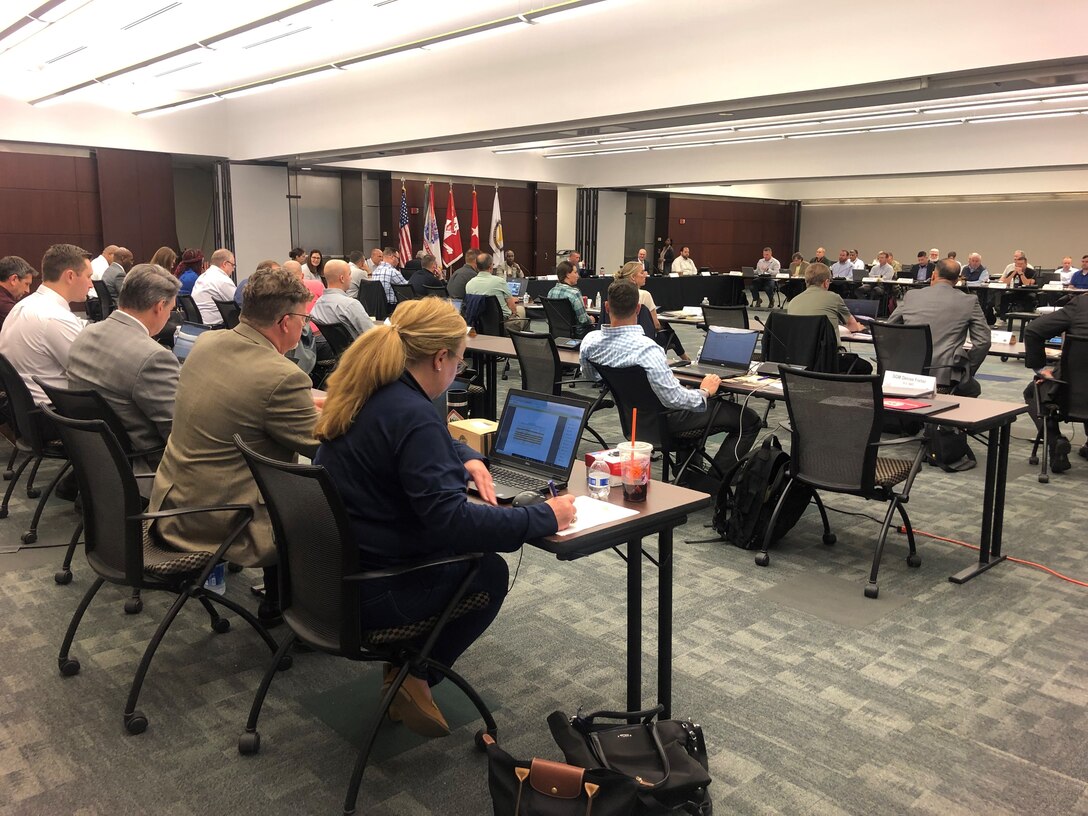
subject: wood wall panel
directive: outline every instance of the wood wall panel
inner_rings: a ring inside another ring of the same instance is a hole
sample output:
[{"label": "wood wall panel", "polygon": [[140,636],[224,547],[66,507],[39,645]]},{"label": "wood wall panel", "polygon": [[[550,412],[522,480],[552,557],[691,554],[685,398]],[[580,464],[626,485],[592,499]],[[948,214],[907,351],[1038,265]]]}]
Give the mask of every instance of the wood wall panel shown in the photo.
[{"label": "wood wall panel", "polygon": [[170,154],[126,150],[99,149],[96,151],[102,232],[107,242],[130,248],[137,263],[146,262],[160,246],[178,247],[175,213],[172,160]]},{"label": "wood wall panel", "polygon": [[659,200],[656,233],[659,238],[672,237],[677,253],[684,244],[691,246],[691,255],[697,265],[725,271],[753,265],[761,256],[762,246],[771,245],[780,260],[786,260],[792,252],[794,229],[794,208],[790,202],[765,202],[686,198],[670,195],[667,205]]}]

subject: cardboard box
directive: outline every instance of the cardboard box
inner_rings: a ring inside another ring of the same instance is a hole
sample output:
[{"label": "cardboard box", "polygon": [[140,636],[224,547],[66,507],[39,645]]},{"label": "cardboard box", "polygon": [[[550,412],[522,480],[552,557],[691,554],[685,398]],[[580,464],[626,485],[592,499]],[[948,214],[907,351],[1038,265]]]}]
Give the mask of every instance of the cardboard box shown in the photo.
[{"label": "cardboard box", "polygon": [[489,454],[495,433],[498,427],[497,422],[484,419],[465,419],[448,424],[449,431],[454,439],[462,442],[485,456]]},{"label": "cardboard box", "polygon": [[610,487],[618,487],[622,485],[620,467],[620,461],[621,455],[618,448],[587,453],[584,459],[587,468],[598,458],[603,458],[610,470]]}]

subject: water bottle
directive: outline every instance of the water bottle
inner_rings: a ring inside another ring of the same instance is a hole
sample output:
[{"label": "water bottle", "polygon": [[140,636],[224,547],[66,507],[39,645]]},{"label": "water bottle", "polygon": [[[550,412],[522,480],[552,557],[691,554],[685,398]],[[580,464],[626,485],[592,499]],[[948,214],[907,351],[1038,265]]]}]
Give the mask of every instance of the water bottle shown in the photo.
[{"label": "water bottle", "polygon": [[527,306],[530,302],[530,296],[528,292],[526,292],[523,296],[523,304]]},{"label": "water bottle", "polygon": [[225,570],[226,564],[223,562],[219,562],[209,575],[204,585],[204,588],[219,595],[224,595],[226,591],[226,577]]},{"label": "water bottle", "polygon": [[602,296],[600,292],[596,293],[595,303],[595,307],[598,311],[601,309],[602,301]]},{"label": "water bottle", "polygon": [[607,501],[610,494],[610,480],[611,472],[607,463],[600,458],[594,458],[593,462],[587,469],[587,492],[593,498]]},{"label": "water bottle", "polygon": [[706,306],[710,305],[709,301],[707,296],[704,296],[702,300],[701,305]]}]

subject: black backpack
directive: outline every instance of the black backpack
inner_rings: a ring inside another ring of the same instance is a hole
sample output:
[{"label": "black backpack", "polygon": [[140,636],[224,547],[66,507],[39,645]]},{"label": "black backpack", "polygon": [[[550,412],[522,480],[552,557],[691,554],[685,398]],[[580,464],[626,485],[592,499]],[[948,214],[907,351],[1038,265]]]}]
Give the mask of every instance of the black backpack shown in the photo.
[{"label": "black backpack", "polygon": [[[768,523],[788,480],[789,454],[784,452],[776,436],[770,435],[763,440],[761,446],[750,451],[726,473],[717,496],[712,524],[715,531],[727,541],[744,549],[761,549]],[[780,513],[772,537],[772,542],[779,540],[796,524],[813,496],[809,486],[798,484],[791,490],[789,500]]]},{"label": "black backpack", "polygon": [[928,441],[926,460],[930,465],[938,466],[945,472],[960,472],[972,469],[977,465],[976,457],[968,444],[966,433],[961,430],[944,426],[927,425],[924,430],[924,434]]}]

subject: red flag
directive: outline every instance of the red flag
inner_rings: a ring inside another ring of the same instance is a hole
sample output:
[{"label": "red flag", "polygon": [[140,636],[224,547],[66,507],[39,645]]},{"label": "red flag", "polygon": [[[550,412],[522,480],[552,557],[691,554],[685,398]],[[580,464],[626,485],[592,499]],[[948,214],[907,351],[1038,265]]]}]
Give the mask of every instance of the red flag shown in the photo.
[{"label": "red flag", "polygon": [[459,230],[459,224],[455,210],[454,196],[450,185],[443,235],[442,248],[442,262],[444,267],[451,268],[454,263],[463,256],[461,241]]},{"label": "red flag", "polygon": [[471,223],[470,248],[476,249],[480,249],[479,234],[479,219],[477,205],[477,195],[475,189],[472,190],[472,210]]}]

